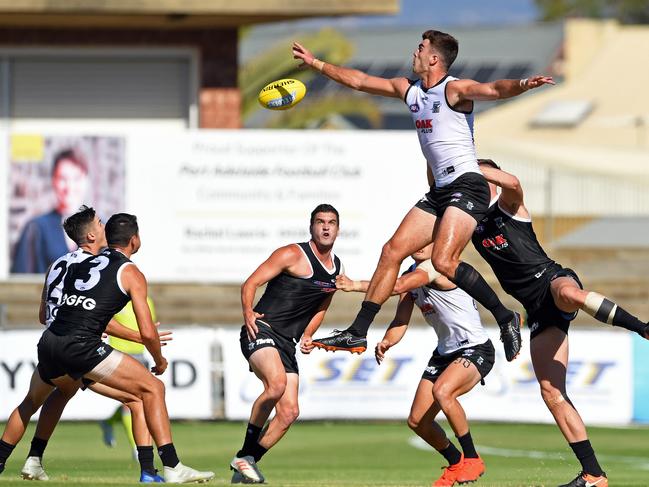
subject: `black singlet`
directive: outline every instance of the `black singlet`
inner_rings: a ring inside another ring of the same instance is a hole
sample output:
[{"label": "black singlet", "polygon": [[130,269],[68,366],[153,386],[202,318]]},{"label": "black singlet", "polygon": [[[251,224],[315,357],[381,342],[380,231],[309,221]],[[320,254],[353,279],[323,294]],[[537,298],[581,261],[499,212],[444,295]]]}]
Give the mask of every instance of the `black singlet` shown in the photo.
[{"label": "black singlet", "polygon": [[548,257],[538,241],[530,219],[516,217],[502,210],[496,201],[489,208],[485,218],[479,222],[472,236],[472,241],[476,249],[491,267],[503,289],[526,307],[532,307],[544,292],[547,285],[547,270],[556,263]]},{"label": "black singlet", "polygon": [[56,317],[49,329],[56,335],[101,336],[111,318],[130,301],[130,296],[124,292],[118,279],[124,267],[132,262],[120,252],[108,247],[95,257],[72,265],[68,269],[63,283],[62,296]]},{"label": "black singlet", "polygon": [[264,293],[254,308],[255,312],[265,314],[260,320],[270,325],[274,331],[286,338],[297,340],[301,337],[305,329],[324,301],[331,293],[336,291],[335,282],[336,276],[341,273],[341,263],[339,258],[333,255],[334,269],[327,270],[314,254],[308,242],[298,244],[308,259],[313,270],[312,276],[306,278],[296,277],[283,272],[269,281]]}]

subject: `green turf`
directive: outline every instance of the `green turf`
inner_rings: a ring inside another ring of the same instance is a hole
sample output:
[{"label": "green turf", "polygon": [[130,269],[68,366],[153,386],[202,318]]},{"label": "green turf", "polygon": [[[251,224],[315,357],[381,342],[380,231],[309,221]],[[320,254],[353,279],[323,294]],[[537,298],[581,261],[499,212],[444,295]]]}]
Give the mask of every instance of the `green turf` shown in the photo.
[{"label": "green turf", "polygon": [[[403,423],[320,423],[303,422],[295,425],[285,438],[259,464],[270,486],[427,486],[439,475],[443,460],[438,454],[411,446],[412,434]],[[541,425],[474,423],[471,431],[487,463],[487,473],[475,486],[556,486],[573,478],[580,468],[556,427]],[[114,485],[135,484],[139,475],[137,465],[132,459],[122,430],[116,429],[118,446],[112,450],[102,445],[99,427],[93,423],[64,423],[59,427],[46,452],[45,466],[52,480],[46,485]],[[185,422],[173,424],[175,443],[182,461],[196,468],[216,471],[216,479],[210,483],[220,485],[229,484],[230,476],[227,466],[233,454],[241,445],[244,428],[243,423],[201,422]],[[649,486],[649,428],[616,429],[589,428],[591,439],[613,486]],[[33,429],[32,425],[23,442],[17,447],[0,479],[0,487],[25,484],[18,476],[28,449]]]}]

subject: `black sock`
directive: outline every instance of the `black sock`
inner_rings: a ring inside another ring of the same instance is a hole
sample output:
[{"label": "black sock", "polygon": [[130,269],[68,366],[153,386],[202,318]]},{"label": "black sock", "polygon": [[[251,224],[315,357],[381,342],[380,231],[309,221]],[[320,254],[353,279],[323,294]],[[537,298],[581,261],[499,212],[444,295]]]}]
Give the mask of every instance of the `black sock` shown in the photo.
[{"label": "black sock", "polygon": [[41,439],[34,436],[31,442],[31,446],[27,457],[37,456],[36,457],[42,458],[46,447],[48,442],[48,440]]},{"label": "black sock", "polygon": [[261,433],[263,427],[257,426],[251,423],[248,423],[245,436],[243,445],[240,451],[235,455],[240,458],[246,456],[254,456],[255,451],[258,446],[258,440]]},{"label": "black sock", "polygon": [[612,322],[612,326],[618,326],[637,333],[644,338],[644,334],[647,324],[642,322],[634,316],[630,314],[625,310],[618,306],[617,306]]},{"label": "black sock", "polygon": [[15,447],[15,445],[12,445],[2,440],[0,440],[0,465],[4,466],[4,465],[11,454]]},{"label": "black sock", "polygon": [[449,445],[444,449],[438,451],[449,463],[449,465],[454,465],[460,462],[462,457],[460,451],[455,447],[453,443],[449,441]]},{"label": "black sock", "polygon": [[354,335],[360,337],[365,337],[371,324],[382,305],[369,301],[363,301],[360,310],[351,326],[346,330]]},{"label": "black sock", "polygon": [[456,270],[454,278],[450,280],[458,286],[492,313],[498,324],[505,324],[512,320],[513,316],[513,312],[505,307],[501,302],[496,294],[480,274],[471,265],[461,261]]},{"label": "black sock", "polygon": [[581,464],[583,472],[595,476],[602,476],[603,472],[597,460],[593,449],[589,440],[585,440],[580,442],[570,443],[569,444],[575,455]]},{"label": "black sock", "polygon": [[259,462],[268,450],[257,443],[254,447],[252,452],[255,462]]},{"label": "black sock", "polygon": [[477,458],[479,457],[476,451],[471,435],[470,431],[462,436],[457,438],[460,444],[464,454],[464,458]]},{"label": "black sock", "polygon": [[158,453],[164,466],[174,468],[180,463],[173,443],[170,443],[165,445],[158,447]]},{"label": "black sock", "polygon": [[154,460],[153,446],[137,446],[137,451],[138,459],[140,466],[142,472],[155,473]]}]

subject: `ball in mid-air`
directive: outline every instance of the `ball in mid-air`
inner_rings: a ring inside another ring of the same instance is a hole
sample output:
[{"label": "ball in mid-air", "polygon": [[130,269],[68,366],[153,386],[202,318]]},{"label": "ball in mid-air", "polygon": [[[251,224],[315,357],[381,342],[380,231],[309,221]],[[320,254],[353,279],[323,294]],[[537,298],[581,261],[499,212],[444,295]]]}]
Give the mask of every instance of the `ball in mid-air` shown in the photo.
[{"label": "ball in mid-air", "polygon": [[301,81],[294,79],[281,79],[270,83],[261,90],[258,97],[259,103],[265,108],[273,110],[285,110],[294,106],[302,100],[306,93],[306,87]]}]

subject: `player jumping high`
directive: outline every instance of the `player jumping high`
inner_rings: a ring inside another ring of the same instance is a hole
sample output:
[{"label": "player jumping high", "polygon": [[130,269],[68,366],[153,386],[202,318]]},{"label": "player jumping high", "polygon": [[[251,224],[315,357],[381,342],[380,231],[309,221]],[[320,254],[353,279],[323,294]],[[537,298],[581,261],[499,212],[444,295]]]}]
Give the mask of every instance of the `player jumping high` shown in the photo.
[{"label": "player jumping high", "polygon": [[451,35],[434,30],[425,31],[413,54],[413,71],[419,79],[411,81],[404,77],[388,79],[372,76],[360,71],[323,62],[296,41],[292,46],[293,56],[334,81],[351,88],[372,94],[403,99],[411,112],[430,176],[434,177],[435,185],[408,213],[390,240],[384,245],[380,259],[357,317],[348,329],[323,339],[314,339],[315,346],[330,350],[365,351],[367,331],[380,307],[391,294],[402,260],[435,240],[432,261],[435,269],[465,291],[493,314],[500,327],[507,360],[512,361],[521,350],[520,316],[505,307],[480,274],[469,264],[460,260],[460,254],[466,246],[478,222],[483,218],[489,203],[489,188],[478,167],[473,138],[473,105],[476,100],[496,100],[513,97],[540,86],[554,83],[551,77],[535,76],[528,79],[513,79],[482,83],[466,79],[462,80],[449,76],[448,71],[458,54],[458,41]]}]

